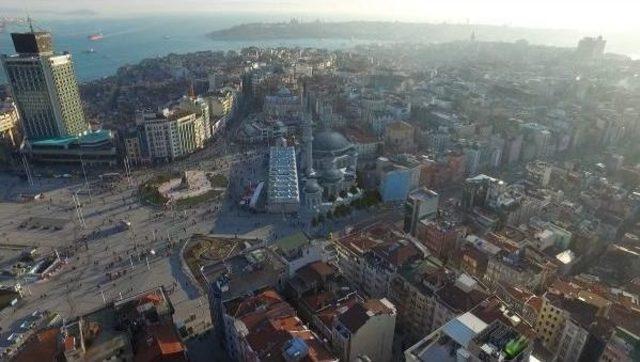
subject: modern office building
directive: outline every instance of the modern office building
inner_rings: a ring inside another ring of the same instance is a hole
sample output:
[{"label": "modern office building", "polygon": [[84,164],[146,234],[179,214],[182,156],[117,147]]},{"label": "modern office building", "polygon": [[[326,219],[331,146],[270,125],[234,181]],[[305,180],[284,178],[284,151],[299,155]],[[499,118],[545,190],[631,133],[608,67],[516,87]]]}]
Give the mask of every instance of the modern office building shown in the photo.
[{"label": "modern office building", "polygon": [[438,203],[439,197],[437,193],[425,187],[414,190],[409,193],[405,206],[405,210],[404,231],[416,237],[416,228],[419,222],[425,219],[432,220],[436,218],[438,209]]},{"label": "modern office building", "polygon": [[421,171],[421,165],[419,161],[410,155],[400,155],[392,158],[378,157],[376,164],[376,170],[378,181],[378,188],[383,202],[402,202],[406,200],[409,193],[419,186]]},{"label": "modern office building", "polygon": [[577,45],[576,54],[579,59],[586,60],[590,60],[596,58],[600,58],[604,55],[604,51],[606,46],[606,40],[601,36],[596,37],[585,37],[580,40]]},{"label": "modern office building", "polygon": [[61,137],[75,136],[88,130],[88,125],[85,120],[80,100],[79,91],[74,72],[72,57],[70,53],[55,54],[52,43],[52,35],[47,32],[32,32],[25,33],[11,33],[16,55],[3,55],[0,59],[8,80],[9,86],[20,115],[24,135],[27,140],[37,140]]}]

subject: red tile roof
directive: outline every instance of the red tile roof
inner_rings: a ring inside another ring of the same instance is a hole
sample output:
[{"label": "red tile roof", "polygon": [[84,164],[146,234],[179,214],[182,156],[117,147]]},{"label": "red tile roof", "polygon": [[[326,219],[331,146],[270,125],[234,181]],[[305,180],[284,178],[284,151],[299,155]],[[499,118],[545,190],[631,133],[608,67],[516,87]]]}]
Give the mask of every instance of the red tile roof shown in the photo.
[{"label": "red tile roof", "polygon": [[38,332],[26,341],[18,354],[14,358],[15,361],[36,361],[40,362],[49,361],[55,361],[59,352],[59,338],[61,334],[60,328],[50,328]]},{"label": "red tile roof", "polygon": [[185,347],[182,343],[172,323],[160,323],[153,325],[146,326],[144,333],[141,333],[136,344],[139,348],[136,352],[134,360],[142,362],[147,361],[169,360],[176,361],[186,361],[185,354]]},{"label": "red tile roof", "polygon": [[309,347],[309,355],[301,361],[317,362],[335,360],[326,348],[321,344],[296,315],[295,310],[279,296],[275,290],[268,289],[258,294],[248,298],[235,305],[235,309],[228,312],[234,312],[229,314],[242,321],[249,332],[246,338],[248,344],[261,361],[271,361],[278,362],[283,361],[282,350],[285,343],[295,337],[302,338]]}]

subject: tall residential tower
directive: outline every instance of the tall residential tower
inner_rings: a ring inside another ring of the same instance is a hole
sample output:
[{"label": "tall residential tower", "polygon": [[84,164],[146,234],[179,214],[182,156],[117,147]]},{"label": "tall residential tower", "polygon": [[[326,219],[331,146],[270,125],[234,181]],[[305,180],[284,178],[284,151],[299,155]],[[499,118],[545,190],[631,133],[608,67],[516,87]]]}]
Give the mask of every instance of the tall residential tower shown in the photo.
[{"label": "tall residential tower", "polygon": [[51,34],[47,32],[32,32],[11,34],[17,55],[2,55],[0,59],[20,115],[25,138],[29,140],[38,140],[69,136],[76,136],[88,130],[88,125],[85,120],[82,108],[71,55],[67,53],[61,54],[54,54]]}]

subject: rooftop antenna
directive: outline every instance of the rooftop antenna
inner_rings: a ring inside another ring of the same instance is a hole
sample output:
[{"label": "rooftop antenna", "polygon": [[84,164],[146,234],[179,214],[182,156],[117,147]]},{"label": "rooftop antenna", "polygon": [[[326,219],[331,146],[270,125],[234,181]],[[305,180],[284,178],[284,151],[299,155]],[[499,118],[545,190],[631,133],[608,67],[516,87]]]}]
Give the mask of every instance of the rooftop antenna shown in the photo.
[{"label": "rooftop antenna", "polygon": [[28,13],[27,18],[27,19],[29,26],[31,34],[32,33],[34,33],[33,22],[32,24],[32,19]]},{"label": "rooftop antenna", "polygon": [[190,80],[190,84],[188,92],[188,96],[192,99],[196,99],[196,95],[194,87],[193,80]]}]

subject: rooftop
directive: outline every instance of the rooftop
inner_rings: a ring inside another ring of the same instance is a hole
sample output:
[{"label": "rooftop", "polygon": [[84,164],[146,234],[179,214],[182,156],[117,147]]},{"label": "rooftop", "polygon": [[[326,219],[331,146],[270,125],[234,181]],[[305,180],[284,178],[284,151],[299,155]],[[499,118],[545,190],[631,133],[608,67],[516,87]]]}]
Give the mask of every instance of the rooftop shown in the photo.
[{"label": "rooftop", "polygon": [[[134,296],[115,302],[95,311],[82,316],[76,321],[65,326],[65,333],[73,338],[65,338],[65,351],[77,350],[79,360],[102,360],[112,358],[116,356],[131,356],[136,361],[146,361],[167,358],[177,361],[186,360],[185,354],[186,350],[177,332],[172,319],[173,307],[161,287],[146,291]],[[83,341],[86,348],[82,351]]]},{"label": "rooftop", "polygon": [[267,248],[255,248],[246,250],[233,256],[205,265],[201,268],[201,272],[206,282],[210,285],[221,280],[225,286],[223,294],[223,300],[230,300],[262,288],[275,284],[280,276],[284,269],[284,265],[273,256]]},{"label": "rooftop", "polygon": [[272,244],[275,249],[280,252],[287,254],[300,248],[310,243],[310,239],[302,232],[298,232],[288,236],[278,239]]},{"label": "rooftop", "polygon": [[397,122],[392,122],[387,125],[387,129],[391,131],[400,131],[409,132],[414,130],[414,127],[410,124],[404,121],[399,121]]},{"label": "rooftop", "polygon": [[447,362],[453,362],[457,361],[456,354],[459,348],[467,348],[472,339],[487,327],[486,323],[470,313],[466,313],[450,321],[440,328],[411,347],[408,351],[417,361],[428,362],[432,361]]},{"label": "rooftop", "polygon": [[488,294],[474,286],[467,284],[467,279],[472,279],[467,276],[464,281],[459,279],[454,283],[445,285],[445,286],[437,291],[436,294],[441,302],[445,303],[454,314],[463,313],[470,310],[479,304],[489,296]]},{"label": "rooftop", "polygon": [[410,198],[425,201],[437,198],[438,197],[438,193],[425,187],[423,187],[410,192],[409,197]]},{"label": "rooftop", "polygon": [[270,151],[269,166],[268,198],[270,203],[278,202],[299,201],[298,176],[297,174],[295,148],[291,146],[287,147],[271,147]]},{"label": "rooftop", "polygon": [[495,361],[507,361],[519,357],[526,350],[530,343],[529,337],[523,335],[498,319],[484,320],[477,316],[475,312],[467,312],[449,322],[407,350],[407,354],[412,356],[418,361],[434,361],[453,362],[458,361],[457,357],[461,356],[466,360],[473,355],[480,360]]},{"label": "rooftop", "polygon": [[431,257],[424,259],[416,260],[415,262],[405,265],[400,271],[400,275],[408,282],[418,289],[424,294],[430,295],[450,281],[454,278],[454,273],[443,266],[440,261]]},{"label": "rooftop", "polygon": [[346,137],[348,139],[355,143],[359,143],[362,144],[380,142],[374,134],[365,129],[358,127],[351,126],[341,129],[342,132]]},{"label": "rooftop", "polygon": [[313,332],[308,329],[296,315],[295,311],[275,290],[268,288],[256,294],[246,297],[241,297],[226,303],[227,314],[244,325],[248,332],[246,340],[261,361],[289,361],[294,354],[297,361],[338,361],[328,350],[324,344]]},{"label": "rooftop", "polygon": [[317,133],[313,135],[312,149],[314,154],[335,153],[343,152],[352,147],[352,144],[340,133],[333,131],[322,131]]},{"label": "rooftop", "polygon": [[24,343],[21,349],[14,357],[14,361],[52,361],[57,359],[61,351],[60,344],[62,334],[59,327],[54,327],[39,331],[33,335],[26,341]]}]

